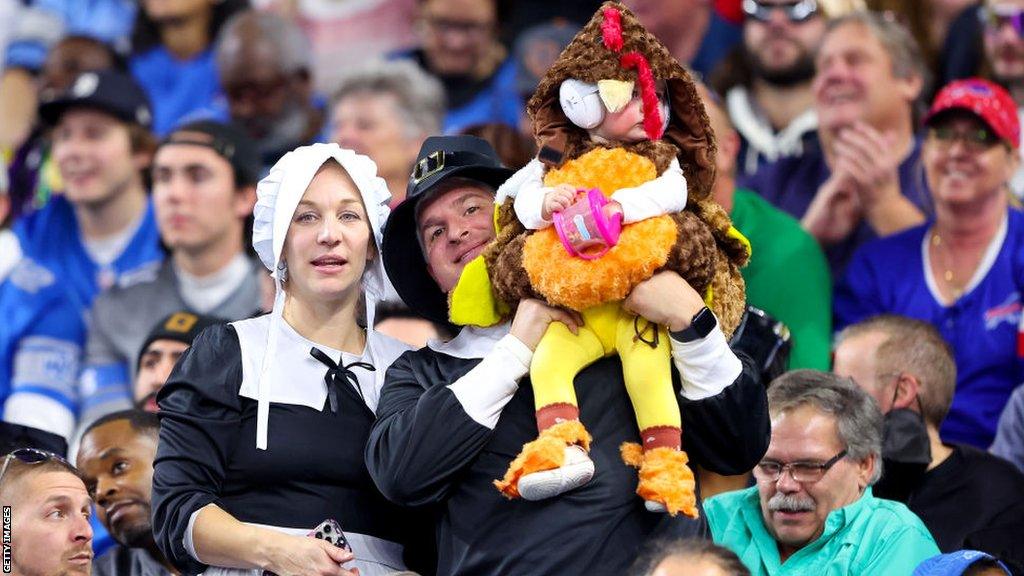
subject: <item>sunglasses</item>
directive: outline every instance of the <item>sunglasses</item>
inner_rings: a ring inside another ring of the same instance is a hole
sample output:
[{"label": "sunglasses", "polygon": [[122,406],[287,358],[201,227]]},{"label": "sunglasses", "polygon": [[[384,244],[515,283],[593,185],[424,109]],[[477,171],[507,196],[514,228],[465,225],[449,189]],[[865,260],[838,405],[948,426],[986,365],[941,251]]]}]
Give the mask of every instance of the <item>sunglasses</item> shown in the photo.
[{"label": "sunglasses", "polygon": [[988,129],[982,128],[961,131],[948,127],[939,126],[930,128],[928,133],[931,138],[943,148],[947,148],[957,141],[961,141],[970,152],[982,152],[990,149],[1000,143],[1001,139],[995,133]]},{"label": "sunglasses", "polygon": [[32,448],[21,448],[13,451],[5,457],[0,473],[0,483],[2,483],[4,477],[12,461],[16,459],[22,463],[32,465],[50,461],[56,461],[64,466],[70,471],[74,472],[74,469],[69,462],[59,455],[43,450]]},{"label": "sunglasses", "polygon": [[978,14],[980,19],[988,32],[996,32],[1002,29],[1006,24],[1010,24],[1018,37],[1024,38],[1024,10],[1008,7],[995,8],[987,7],[979,10]]},{"label": "sunglasses", "polygon": [[755,0],[743,0],[742,7],[745,14],[749,17],[760,22],[770,22],[773,12],[777,9],[782,10],[786,18],[792,22],[804,22],[818,14],[819,8],[816,0],[803,0],[782,4],[763,4]]}]

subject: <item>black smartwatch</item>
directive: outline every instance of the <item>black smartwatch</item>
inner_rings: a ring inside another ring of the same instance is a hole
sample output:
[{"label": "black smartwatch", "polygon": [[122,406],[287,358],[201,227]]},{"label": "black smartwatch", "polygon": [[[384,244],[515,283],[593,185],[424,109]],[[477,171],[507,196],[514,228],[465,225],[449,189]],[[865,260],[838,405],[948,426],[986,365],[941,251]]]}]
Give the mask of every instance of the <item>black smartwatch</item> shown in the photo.
[{"label": "black smartwatch", "polygon": [[717,321],[713,313],[705,306],[695,314],[691,320],[690,326],[683,330],[670,332],[671,338],[679,342],[692,342],[706,337],[717,325]]}]

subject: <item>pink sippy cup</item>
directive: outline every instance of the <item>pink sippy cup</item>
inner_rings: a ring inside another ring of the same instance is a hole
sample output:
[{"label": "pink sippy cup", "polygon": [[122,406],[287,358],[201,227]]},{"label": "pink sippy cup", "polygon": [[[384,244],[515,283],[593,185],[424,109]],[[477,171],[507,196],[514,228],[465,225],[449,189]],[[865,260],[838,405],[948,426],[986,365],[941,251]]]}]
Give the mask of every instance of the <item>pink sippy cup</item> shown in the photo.
[{"label": "pink sippy cup", "polygon": [[616,214],[609,218],[603,207],[608,204],[607,198],[595,187],[580,195],[574,203],[565,209],[553,214],[553,225],[566,251],[573,256],[588,260],[600,258],[617,244],[622,226],[622,214]]}]

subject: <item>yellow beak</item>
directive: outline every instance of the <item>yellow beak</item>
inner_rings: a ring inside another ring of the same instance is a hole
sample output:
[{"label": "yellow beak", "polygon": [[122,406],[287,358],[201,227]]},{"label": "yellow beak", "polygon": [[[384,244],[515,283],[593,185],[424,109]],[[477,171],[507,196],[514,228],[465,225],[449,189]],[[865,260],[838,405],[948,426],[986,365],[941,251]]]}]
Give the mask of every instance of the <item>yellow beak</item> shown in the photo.
[{"label": "yellow beak", "polygon": [[626,106],[632,98],[634,85],[633,81],[605,80],[599,80],[597,84],[600,98],[609,112],[614,113],[619,111]]}]

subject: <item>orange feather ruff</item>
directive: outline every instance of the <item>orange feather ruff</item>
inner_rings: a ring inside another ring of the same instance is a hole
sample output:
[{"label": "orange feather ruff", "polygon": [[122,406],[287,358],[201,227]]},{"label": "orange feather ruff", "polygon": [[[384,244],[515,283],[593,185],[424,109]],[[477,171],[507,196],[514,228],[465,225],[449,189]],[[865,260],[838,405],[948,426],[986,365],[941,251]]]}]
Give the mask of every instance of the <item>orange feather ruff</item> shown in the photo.
[{"label": "orange feather ruff", "polygon": [[[663,215],[623,226],[618,244],[597,260],[586,260],[568,255],[552,226],[536,232],[526,239],[523,251],[523,263],[534,289],[552,303],[580,311],[602,303],[623,300],[638,283],[651,277],[655,271],[664,266],[677,239],[678,229],[671,217]],[[544,180],[546,187],[566,183],[582,189],[597,188],[607,195],[613,191],[637,186],[658,177],[652,160],[620,148],[596,148],[556,169],[549,171]]]}]

